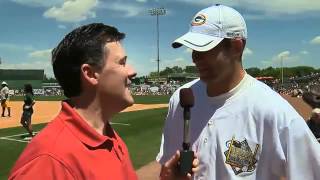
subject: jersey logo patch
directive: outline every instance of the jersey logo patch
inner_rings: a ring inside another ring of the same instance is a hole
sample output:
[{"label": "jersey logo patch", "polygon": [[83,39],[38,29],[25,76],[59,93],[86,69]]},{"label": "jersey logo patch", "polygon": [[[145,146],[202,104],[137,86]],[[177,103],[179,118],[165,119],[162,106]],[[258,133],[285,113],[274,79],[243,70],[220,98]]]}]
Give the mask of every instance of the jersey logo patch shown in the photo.
[{"label": "jersey logo patch", "polygon": [[254,152],[253,153],[246,139],[242,141],[235,140],[235,137],[233,137],[232,140],[227,141],[226,144],[228,149],[223,153],[226,157],[226,159],[225,163],[230,165],[232,168],[235,174],[236,175],[247,172],[248,173],[252,172],[256,169],[256,165],[257,161],[256,156],[259,149],[260,145],[256,143]]}]

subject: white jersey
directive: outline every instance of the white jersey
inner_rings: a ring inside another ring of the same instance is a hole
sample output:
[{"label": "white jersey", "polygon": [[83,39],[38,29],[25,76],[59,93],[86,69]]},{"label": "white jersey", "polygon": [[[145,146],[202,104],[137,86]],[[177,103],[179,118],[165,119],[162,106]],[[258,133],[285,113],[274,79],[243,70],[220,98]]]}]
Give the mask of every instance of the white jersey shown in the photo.
[{"label": "white jersey", "polygon": [[7,86],[3,87],[0,91],[0,100],[5,99],[9,100],[9,88]]},{"label": "white jersey", "polygon": [[[199,80],[195,80],[183,86],[182,88],[191,87],[195,98],[194,105],[191,109],[190,132],[191,146],[193,151],[198,155],[200,162],[200,170],[194,175],[193,179],[216,180],[243,179],[258,180],[268,180],[279,179],[280,176],[286,176],[290,180],[320,180],[320,146],[303,119],[289,103],[265,84],[246,74],[243,80],[233,89],[227,93],[214,97],[208,97],[206,91],[206,84]],[[179,90],[177,90],[170,99],[170,103],[161,143],[160,151],[157,157],[157,161],[163,164],[174,154],[177,149],[182,149],[183,135],[183,110],[179,104]]]}]

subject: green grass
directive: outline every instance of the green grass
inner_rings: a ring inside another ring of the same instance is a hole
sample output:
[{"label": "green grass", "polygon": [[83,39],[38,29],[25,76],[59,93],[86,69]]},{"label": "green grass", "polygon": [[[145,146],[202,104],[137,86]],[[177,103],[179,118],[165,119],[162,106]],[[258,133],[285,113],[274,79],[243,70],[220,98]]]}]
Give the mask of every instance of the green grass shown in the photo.
[{"label": "green grass", "polygon": [[[16,142],[14,141],[0,140],[0,179],[2,180],[7,179],[8,174],[14,163],[17,159],[24,148],[27,144],[27,143]],[[25,129],[21,127],[17,128],[13,128],[1,129],[0,132],[0,137],[13,135],[18,134],[26,133]],[[38,125],[34,125],[33,128],[36,131],[38,131],[44,127],[44,124],[40,124]]]},{"label": "green grass", "polygon": [[[162,129],[167,111],[166,107],[165,108],[158,109],[139,111],[122,113],[115,116],[112,121],[116,123],[127,123],[131,126],[127,126],[115,124],[114,123],[113,127],[118,133],[126,143],[132,160],[134,168],[137,169],[146,164],[154,160],[159,149]],[[7,179],[8,174],[14,163],[26,145],[26,143],[14,142],[15,141],[0,140],[0,179]],[[0,137],[23,133],[27,132],[21,127],[16,128],[0,129]],[[33,129],[37,131],[43,128],[46,124],[42,124],[38,125],[34,125]]]},{"label": "green grass", "polygon": [[126,143],[128,147],[133,164],[134,168],[137,169],[146,164],[152,161],[154,161],[159,149],[161,138],[162,129],[164,124],[164,120],[166,116],[167,112],[166,107],[161,109],[148,110],[142,111],[138,111],[133,114],[129,112],[127,113],[122,113],[118,115],[114,118],[113,122],[126,123],[131,124],[131,126],[125,126],[113,125],[113,126]]},{"label": "green grass", "polygon": [[146,96],[134,96],[135,103],[140,104],[165,104],[169,102],[170,97],[169,95],[163,96],[157,96],[150,95]]}]

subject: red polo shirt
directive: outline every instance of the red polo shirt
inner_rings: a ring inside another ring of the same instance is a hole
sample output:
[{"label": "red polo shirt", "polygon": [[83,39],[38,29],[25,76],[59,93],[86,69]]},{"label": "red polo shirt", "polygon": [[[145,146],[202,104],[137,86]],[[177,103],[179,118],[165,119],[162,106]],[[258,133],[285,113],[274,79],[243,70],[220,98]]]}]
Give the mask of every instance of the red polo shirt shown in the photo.
[{"label": "red polo shirt", "polygon": [[105,136],[98,133],[82,119],[76,111],[67,103],[63,101],[61,111],[56,118],[43,129],[27,146],[17,161],[10,174],[9,179],[30,179],[37,180],[59,179],[96,180],[136,180],[137,177],[132,166],[130,158],[125,144],[110,126]]}]

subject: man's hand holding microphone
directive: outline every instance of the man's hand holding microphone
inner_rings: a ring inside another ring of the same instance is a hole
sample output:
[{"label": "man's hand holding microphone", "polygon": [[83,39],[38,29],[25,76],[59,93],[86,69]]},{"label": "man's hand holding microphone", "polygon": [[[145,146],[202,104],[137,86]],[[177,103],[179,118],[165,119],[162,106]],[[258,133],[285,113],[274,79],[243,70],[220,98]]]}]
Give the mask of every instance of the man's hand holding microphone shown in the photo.
[{"label": "man's hand holding microphone", "polygon": [[187,180],[191,179],[192,175],[199,170],[199,161],[196,155],[190,148],[190,140],[189,127],[191,114],[190,109],[194,103],[194,99],[193,94],[191,88],[184,88],[180,90],[180,104],[183,109],[184,130],[183,139],[182,150],[178,150],[174,156],[170,160],[166,162],[162,169],[160,173],[160,180]]}]

